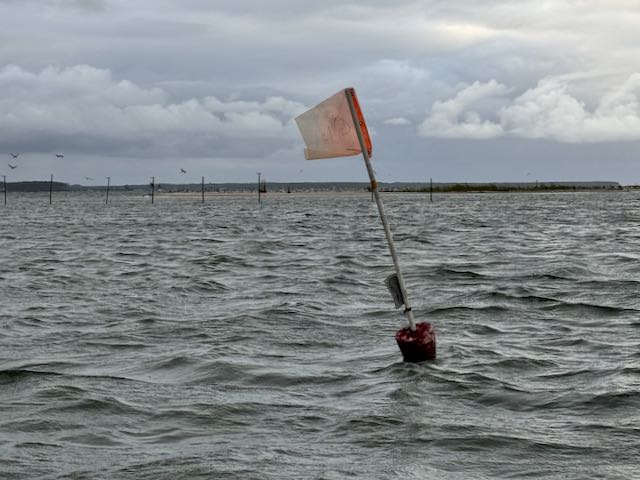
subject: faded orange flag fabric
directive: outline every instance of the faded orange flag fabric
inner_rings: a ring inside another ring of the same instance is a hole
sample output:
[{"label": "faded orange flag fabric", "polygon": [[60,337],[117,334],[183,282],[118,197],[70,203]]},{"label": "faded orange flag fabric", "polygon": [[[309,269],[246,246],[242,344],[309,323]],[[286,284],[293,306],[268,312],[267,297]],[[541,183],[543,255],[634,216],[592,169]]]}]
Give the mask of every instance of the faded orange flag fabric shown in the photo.
[{"label": "faded orange flag fabric", "polygon": [[296,118],[296,122],[306,145],[305,156],[307,160],[331,158],[356,155],[362,152],[348,102],[348,96],[352,99],[368,155],[371,156],[372,148],[370,137],[354,89],[347,87]]}]

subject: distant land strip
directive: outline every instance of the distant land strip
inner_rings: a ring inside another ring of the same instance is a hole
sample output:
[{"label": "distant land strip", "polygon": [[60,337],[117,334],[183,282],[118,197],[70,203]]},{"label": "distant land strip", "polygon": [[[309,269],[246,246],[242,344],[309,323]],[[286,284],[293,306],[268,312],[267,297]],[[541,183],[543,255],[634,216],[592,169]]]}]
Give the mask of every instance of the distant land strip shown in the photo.
[{"label": "distant land strip", "polygon": [[[612,190],[622,190],[640,188],[636,186],[621,186],[618,182],[604,181],[572,182],[554,181],[556,182],[511,182],[471,183],[464,182],[433,183],[432,188],[429,183],[408,182],[378,183],[381,192],[416,193],[427,193],[431,191],[441,193],[490,192],[538,192],[561,191]],[[369,184],[364,182],[272,182],[266,185],[267,192],[290,193],[321,192],[370,192]],[[19,182],[6,182],[7,192],[45,192],[51,188],[55,191],[75,192],[104,190],[107,185],[84,185],[44,181],[23,181]],[[204,183],[205,193],[248,193],[257,191],[257,183]],[[179,193],[200,193],[203,185],[199,183],[177,184],[160,182],[155,185],[156,194]],[[111,185],[110,190],[115,192],[148,193],[151,188],[149,184],[137,184],[135,185]]]}]

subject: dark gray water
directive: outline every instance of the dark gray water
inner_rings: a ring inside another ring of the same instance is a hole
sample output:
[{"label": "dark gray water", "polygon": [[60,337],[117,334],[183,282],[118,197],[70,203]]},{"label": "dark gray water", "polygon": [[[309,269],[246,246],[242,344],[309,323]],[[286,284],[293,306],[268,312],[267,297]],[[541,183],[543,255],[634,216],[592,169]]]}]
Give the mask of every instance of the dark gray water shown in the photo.
[{"label": "dark gray water", "polygon": [[154,206],[140,197],[115,197],[107,208],[98,194],[57,194],[51,207],[47,195],[9,195],[9,205],[0,207],[0,479],[344,479],[640,478],[640,195],[618,193],[439,195],[431,205],[425,195],[389,195],[385,199],[418,321],[432,321],[438,333],[438,361],[424,364],[404,364],[392,336],[405,322],[382,283],[392,266],[374,205],[368,196],[268,196],[258,209],[255,198],[211,197],[203,207],[196,200],[160,199]]}]

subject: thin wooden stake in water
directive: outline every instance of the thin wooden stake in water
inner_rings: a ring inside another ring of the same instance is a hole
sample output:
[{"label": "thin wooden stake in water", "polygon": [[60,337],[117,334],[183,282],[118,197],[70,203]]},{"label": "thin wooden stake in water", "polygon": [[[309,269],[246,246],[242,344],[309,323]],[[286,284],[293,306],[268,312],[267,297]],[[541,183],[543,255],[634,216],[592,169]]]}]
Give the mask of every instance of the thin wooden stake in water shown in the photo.
[{"label": "thin wooden stake in water", "polygon": [[52,204],[52,200],[53,182],[53,174],[51,174],[50,181],[50,190],[49,192],[50,194],[49,198],[50,202],[48,203]]},{"label": "thin wooden stake in water", "polygon": [[261,172],[257,172],[258,178],[258,203],[261,203]]},{"label": "thin wooden stake in water", "polygon": [[154,202],[155,184],[155,177],[151,177],[151,197],[152,205]]},{"label": "thin wooden stake in water", "polygon": [[357,115],[352,97],[353,89],[346,89],[346,95],[355,129],[358,137],[360,146],[371,183],[371,187],[379,212],[394,265],[399,285],[404,301],[405,308],[404,312],[407,317],[411,331],[416,331],[415,322],[406,290],[403,276],[400,267],[393,239],[379,192],[377,184],[363,137],[361,127]]},{"label": "thin wooden stake in water", "polygon": [[204,176],[202,176],[202,204],[204,204],[205,187],[204,184]]},{"label": "thin wooden stake in water", "polygon": [[433,185],[432,178],[430,178],[430,202],[434,201],[433,200]]},{"label": "thin wooden stake in water", "polygon": [[3,175],[4,193],[4,203],[6,206],[7,202],[7,188],[6,179],[6,175]]},{"label": "thin wooden stake in water", "polygon": [[110,177],[106,177],[108,182],[107,184],[106,193],[106,197],[105,204],[108,205],[109,196],[110,182]]}]

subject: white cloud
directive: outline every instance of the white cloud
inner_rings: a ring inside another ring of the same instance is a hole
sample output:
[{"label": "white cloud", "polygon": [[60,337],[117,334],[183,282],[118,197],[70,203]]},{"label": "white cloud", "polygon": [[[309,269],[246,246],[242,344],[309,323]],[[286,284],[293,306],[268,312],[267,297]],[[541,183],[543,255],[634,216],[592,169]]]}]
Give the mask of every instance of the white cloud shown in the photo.
[{"label": "white cloud", "polygon": [[[537,139],[549,139],[567,143],[640,140],[640,73],[634,73],[621,85],[600,94],[592,108],[572,91],[572,76],[543,78],[536,86],[513,98],[507,98],[508,89],[494,80],[484,84],[477,82],[460,90],[454,98],[444,101],[436,101],[419,128],[419,134],[426,137],[483,139],[506,135]],[[482,100],[493,100],[495,106],[502,105],[492,111],[481,113],[474,108]]]},{"label": "white cloud", "polygon": [[484,83],[476,82],[461,89],[454,98],[444,101],[436,101],[426,119],[420,124],[418,131],[420,135],[445,138],[465,138],[484,139],[497,137],[503,133],[502,128],[499,124],[482,118],[476,107],[480,107],[482,102],[488,99],[502,98],[508,91],[507,87],[491,79],[491,82]]}]

